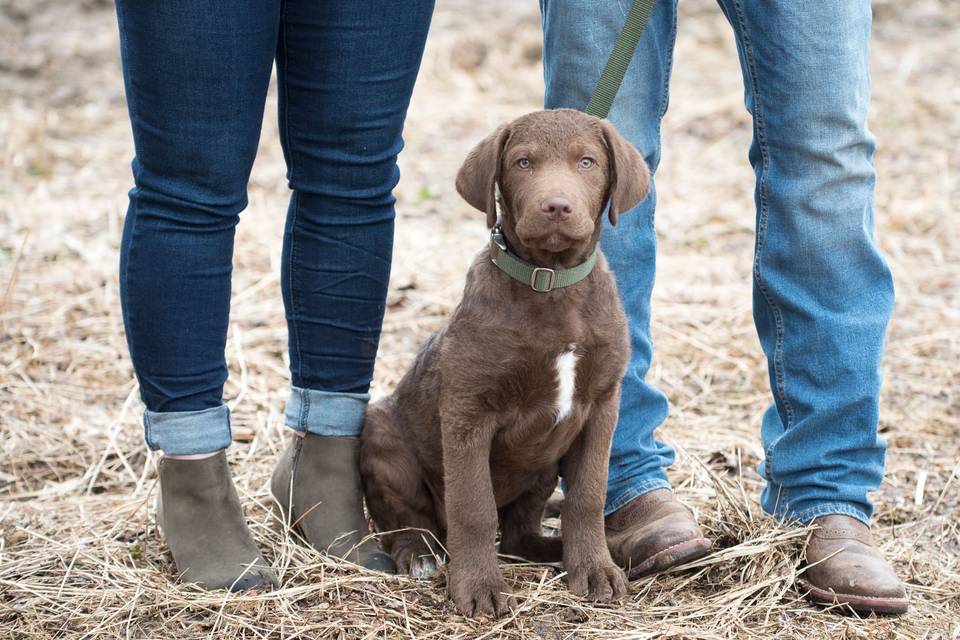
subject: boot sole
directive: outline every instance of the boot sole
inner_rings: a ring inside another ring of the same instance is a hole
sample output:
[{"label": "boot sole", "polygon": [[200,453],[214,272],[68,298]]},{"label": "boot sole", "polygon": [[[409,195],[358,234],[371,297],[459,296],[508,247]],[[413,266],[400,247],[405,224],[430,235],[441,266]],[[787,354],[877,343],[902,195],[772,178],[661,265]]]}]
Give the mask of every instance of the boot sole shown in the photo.
[{"label": "boot sole", "polygon": [[908,609],[908,600],[904,598],[887,598],[837,593],[831,590],[821,589],[800,578],[798,582],[802,588],[806,590],[806,598],[815,604],[827,607],[841,605],[850,609],[859,614],[867,614],[872,613],[896,615],[906,613]]},{"label": "boot sole", "polygon": [[632,581],[643,577],[662,572],[675,566],[698,559],[708,554],[712,548],[712,543],[705,538],[698,538],[673,545],[654,554],[629,570],[628,579]]},{"label": "boot sole", "polygon": [[[396,575],[398,572],[395,565],[390,567],[370,567],[344,559],[320,549],[311,544],[299,524],[290,523],[289,527],[286,518],[286,512],[285,508],[276,504],[272,504],[270,508],[274,515],[273,521],[276,528],[280,529],[283,534],[289,532],[291,538],[296,542],[328,556],[336,560],[342,560],[361,567],[368,571],[374,572],[386,575]],[[391,556],[382,550],[383,555],[390,559],[391,563],[394,562]]]}]

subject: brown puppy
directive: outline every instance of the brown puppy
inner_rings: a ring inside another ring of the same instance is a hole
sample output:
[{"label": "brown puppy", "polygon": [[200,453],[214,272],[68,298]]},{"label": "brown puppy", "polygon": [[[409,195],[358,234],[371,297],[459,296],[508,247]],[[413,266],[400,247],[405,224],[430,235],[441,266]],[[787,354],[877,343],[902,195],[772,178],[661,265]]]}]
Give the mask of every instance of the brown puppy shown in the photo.
[{"label": "brown puppy", "polygon": [[[627,590],[624,574],[611,560],[604,537],[603,512],[611,438],[617,420],[621,380],[630,354],[626,321],[613,278],[601,254],[589,275],[572,285],[543,292],[513,278],[491,262],[497,248],[487,247],[479,253],[468,273],[463,298],[445,327],[430,337],[393,395],[369,407],[362,436],[361,469],[370,511],[401,571],[424,578],[437,572],[433,539],[444,541],[450,556],[448,587],[455,604],[467,615],[502,615],[514,604],[497,565],[496,540],[499,513],[502,553],[545,562],[563,560],[571,590],[599,601],[619,597]],[[607,203],[611,222],[645,198],[649,172],[639,153],[607,121],[566,109],[532,113],[501,127],[471,150],[457,177],[457,189],[468,203],[487,213],[487,226],[494,227],[500,202],[503,240],[511,253],[540,268],[567,269],[586,262],[596,249]],[[568,487],[562,515],[562,540],[541,535],[542,508],[556,484],[560,466]],[[552,276],[538,281],[537,289],[550,288]]]}]

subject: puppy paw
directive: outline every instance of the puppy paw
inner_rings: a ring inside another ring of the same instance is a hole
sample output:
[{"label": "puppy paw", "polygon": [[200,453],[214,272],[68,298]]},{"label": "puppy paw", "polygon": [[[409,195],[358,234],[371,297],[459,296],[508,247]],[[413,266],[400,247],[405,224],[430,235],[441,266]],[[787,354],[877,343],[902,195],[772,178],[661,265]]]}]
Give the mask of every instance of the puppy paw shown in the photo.
[{"label": "puppy paw", "polygon": [[462,614],[469,617],[480,618],[490,617],[495,618],[503,616],[517,606],[509,588],[497,570],[489,574],[473,573],[464,570],[463,575],[458,576],[451,571],[449,589],[452,599]]},{"label": "puppy paw", "polygon": [[593,601],[604,602],[620,599],[627,591],[627,581],[624,571],[609,560],[605,561],[599,560],[598,561],[569,568],[567,579],[570,590],[575,594]]},{"label": "puppy paw", "polygon": [[408,572],[411,577],[425,580],[435,577],[439,573],[439,569],[436,557],[432,556],[419,556],[412,559],[409,564]]},{"label": "puppy paw", "polygon": [[436,557],[426,545],[412,545],[396,550],[394,558],[399,573],[409,575],[414,578],[426,580],[435,577],[439,572],[439,563]]}]

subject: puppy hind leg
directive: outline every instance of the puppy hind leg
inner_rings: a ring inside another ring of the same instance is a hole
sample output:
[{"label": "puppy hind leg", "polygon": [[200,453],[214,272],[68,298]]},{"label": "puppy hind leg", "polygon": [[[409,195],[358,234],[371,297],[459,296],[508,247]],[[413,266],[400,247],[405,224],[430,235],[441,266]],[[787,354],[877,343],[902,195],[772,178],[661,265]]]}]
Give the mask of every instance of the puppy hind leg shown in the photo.
[{"label": "puppy hind leg", "polygon": [[538,476],[530,489],[514,501],[501,509],[501,531],[500,554],[515,556],[534,562],[558,562],[562,560],[562,539],[558,536],[545,536],[542,532],[542,521],[545,505],[556,487],[558,475],[556,467],[552,467]]},{"label": "puppy hind leg", "polygon": [[368,407],[362,436],[360,462],[368,508],[379,531],[385,546],[397,565],[399,572],[423,579],[433,577],[439,570],[437,542],[439,531],[432,498],[425,482],[420,464],[405,442],[389,404],[381,402]]}]

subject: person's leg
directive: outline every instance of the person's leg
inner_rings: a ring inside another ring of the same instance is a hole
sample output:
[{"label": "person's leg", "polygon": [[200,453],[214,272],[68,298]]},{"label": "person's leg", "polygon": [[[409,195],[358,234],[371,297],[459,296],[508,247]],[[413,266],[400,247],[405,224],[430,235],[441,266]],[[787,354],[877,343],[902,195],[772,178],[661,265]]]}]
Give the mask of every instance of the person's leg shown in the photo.
[{"label": "person's leg", "polygon": [[[146,409],[144,419],[146,441],[151,449],[163,451],[167,457],[207,457],[203,460],[163,460],[160,467],[163,515],[159,518],[181,573],[210,587],[230,586],[258,554],[246,529],[222,452],[231,442],[228,410],[220,398],[227,372],[224,353],[228,319],[234,227],[246,202],[246,184],[257,146],[264,102],[277,37],[278,3],[238,0],[221,9],[199,0],[153,3],[117,0],[123,70],[136,153],[133,167],[135,186],[131,191],[120,254],[120,291],[128,345]],[[195,508],[213,515],[200,526],[190,516]],[[263,577],[247,575],[234,586],[258,586]]]},{"label": "person's leg", "polygon": [[754,261],[754,314],[760,340],[768,360],[774,403],[764,415],[762,428],[766,457],[761,471],[769,483],[761,498],[765,510],[781,518],[808,522],[817,516],[838,513],[869,522],[873,509],[867,494],[883,480],[884,443],[877,433],[881,357],[893,300],[892,276],[877,247],[873,231],[874,140],[867,127],[870,87],[868,64],[871,13],[869,0],[833,0],[813,4],[720,0],[736,32],[746,86],[746,104],[754,119],[754,138],[749,155],[756,174],[757,236]]},{"label": "person's leg", "polygon": [[[651,363],[650,305],[655,271],[656,237],[654,227],[656,193],[654,175],[660,159],[660,122],[667,109],[669,80],[676,32],[677,9],[675,0],[657,1],[608,118],[640,151],[651,169],[650,196],[633,211],[621,216],[615,229],[605,220],[600,244],[615,275],[630,326],[632,356],[623,384],[619,419],[612,444],[605,511],[608,518],[608,542],[615,560],[631,567],[630,577],[661,569],[703,552],[708,546],[688,512],[673,501],[665,469],[674,462],[674,450],[654,437],[654,431],[665,419],[669,410],[666,397],[645,379]],[[544,43],[545,107],[584,109],[625,21],[630,3],[583,0],[541,0]]]},{"label": "person's leg", "polygon": [[[611,514],[647,490],[670,487],[665,470],[674,460],[674,450],[654,437],[654,431],[668,417],[668,399],[645,379],[652,360],[652,339],[650,331],[650,310],[655,268],[656,248],[654,217],[656,193],[654,176],[660,160],[660,122],[667,109],[669,80],[676,32],[676,1],[668,0],[657,2],[608,118],[640,151],[651,170],[650,195],[635,210],[621,216],[615,229],[605,220],[600,245],[615,275],[630,325],[632,357],[623,384],[619,421],[612,446],[605,514]],[[626,18],[630,3],[583,0],[541,0],[544,46],[545,108],[585,108]]]},{"label": "person's leg", "polygon": [[[310,511],[299,527],[312,545],[345,557],[359,537],[340,535],[351,530],[366,534],[356,457],[382,323],[391,264],[395,201],[392,192],[399,178],[397,157],[403,145],[401,132],[418,71],[433,8],[433,0],[314,3],[303,0],[285,0],[277,58],[280,105],[280,128],[292,194],[284,237],[282,284],[288,325],[292,387],[286,411],[286,425],[307,437],[296,438],[279,466],[274,486],[282,505],[292,503],[291,512]],[[389,558],[362,544],[351,558],[369,567],[385,568]]]},{"label": "person's leg", "polygon": [[121,299],[127,338],[146,409],[144,422],[148,446],[172,454],[198,454],[221,450],[230,444],[229,415],[220,397],[227,374],[224,352],[228,325],[234,230],[246,201],[246,184],[256,151],[277,34],[278,9],[270,3],[238,1],[217,12],[206,1],[186,0],[170,3],[141,3],[117,0],[123,68],[136,154],[133,164],[135,187],[131,190],[120,255]]},{"label": "person's leg", "polygon": [[318,5],[304,0],[285,0],[277,59],[280,100],[280,130],[292,193],[284,236],[282,283],[288,328],[292,390],[286,413],[288,427],[321,435],[358,436],[379,343],[392,257],[395,198],[391,192],[400,178],[396,160],[403,145],[401,132],[419,67],[433,8],[433,0],[398,3],[381,0]]},{"label": "person's leg", "polygon": [[[761,421],[765,458],[760,471],[768,482],[761,499],[764,509],[779,519],[806,523],[827,515],[848,518],[842,537],[856,539],[874,510],[868,495],[882,481],[885,446],[877,431],[882,351],[894,296],[891,274],[877,247],[874,232],[874,140],[866,125],[870,97],[869,48],[871,9],[869,0],[831,0],[812,4],[786,1],[719,0],[735,31],[745,83],[745,104],[753,116],[754,138],[749,155],[756,174],[757,234],[754,263],[754,318],[768,365],[774,402]],[[902,594],[902,588],[882,560],[846,562],[841,553],[809,575],[818,575],[831,566],[846,572],[840,582],[848,592],[882,592],[877,597]]]}]

